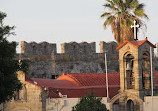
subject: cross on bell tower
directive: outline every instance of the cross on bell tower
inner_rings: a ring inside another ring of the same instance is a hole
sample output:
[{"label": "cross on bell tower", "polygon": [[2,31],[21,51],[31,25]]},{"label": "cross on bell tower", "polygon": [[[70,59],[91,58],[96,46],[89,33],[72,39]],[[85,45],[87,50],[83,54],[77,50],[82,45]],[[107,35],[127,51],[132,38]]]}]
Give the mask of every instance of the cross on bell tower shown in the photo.
[{"label": "cross on bell tower", "polygon": [[131,28],[134,28],[134,40],[138,40],[137,35],[137,28],[139,28],[139,24],[136,24],[136,21],[134,19],[134,25],[131,25]]}]

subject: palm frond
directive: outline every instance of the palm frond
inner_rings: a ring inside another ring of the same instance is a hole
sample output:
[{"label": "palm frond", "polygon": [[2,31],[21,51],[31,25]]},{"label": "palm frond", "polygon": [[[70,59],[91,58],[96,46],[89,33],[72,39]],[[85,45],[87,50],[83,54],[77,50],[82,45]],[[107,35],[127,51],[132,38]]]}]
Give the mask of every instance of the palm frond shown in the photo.
[{"label": "palm frond", "polygon": [[129,18],[127,18],[127,22],[126,20],[128,26],[132,25],[133,23],[133,19]]},{"label": "palm frond", "polygon": [[111,4],[107,3],[103,5],[105,8],[111,8],[112,7]]},{"label": "palm frond", "polygon": [[149,19],[149,16],[148,18],[147,14],[144,13],[144,17],[147,19]]},{"label": "palm frond", "polygon": [[115,4],[115,0],[106,0],[107,2],[114,6]]},{"label": "palm frond", "polygon": [[115,19],[115,16],[111,16],[107,17],[106,21],[104,22],[104,26],[106,29],[106,26],[111,24]]},{"label": "palm frond", "polygon": [[106,12],[102,14],[101,17],[105,17],[111,15],[111,13],[110,12]]},{"label": "palm frond", "polygon": [[115,3],[117,5],[120,10],[121,10],[123,5],[123,1],[121,0],[116,0]]},{"label": "palm frond", "polygon": [[131,1],[129,9],[133,9],[137,8],[139,4],[137,0],[132,0],[132,3]]},{"label": "palm frond", "polygon": [[132,0],[125,0],[125,5],[126,9],[129,9],[130,7],[130,2],[131,4]]},{"label": "palm frond", "polygon": [[112,0],[114,4],[115,3],[118,7],[120,5],[121,1],[119,0]]},{"label": "palm frond", "polygon": [[127,13],[126,14],[127,17],[133,19],[131,20],[135,20],[141,24],[142,24],[142,19],[141,19],[134,15]]},{"label": "palm frond", "polygon": [[110,9],[110,10],[119,11],[119,9],[115,7],[116,6],[108,3],[107,3],[103,5],[104,7]]},{"label": "palm frond", "polygon": [[137,7],[137,9],[144,9],[145,4],[144,6],[143,2],[141,5],[140,3]]},{"label": "palm frond", "polygon": [[133,0],[125,0],[126,5],[127,4],[130,4]]},{"label": "palm frond", "polygon": [[140,17],[144,17],[144,11],[141,9],[136,9],[134,12],[135,15]]}]

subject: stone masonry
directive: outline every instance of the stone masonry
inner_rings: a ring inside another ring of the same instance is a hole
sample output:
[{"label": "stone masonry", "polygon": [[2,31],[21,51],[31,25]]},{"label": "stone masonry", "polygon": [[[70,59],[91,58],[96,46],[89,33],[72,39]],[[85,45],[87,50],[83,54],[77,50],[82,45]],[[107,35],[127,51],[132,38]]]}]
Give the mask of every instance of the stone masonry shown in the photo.
[{"label": "stone masonry", "polygon": [[2,111],[46,111],[46,94],[44,92],[41,87],[37,86],[36,84],[32,84],[30,81],[30,83],[25,81],[26,79],[25,75],[22,71],[18,71],[20,72],[17,72],[18,76],[18,78],[23,84],[23,88],[19,91],[20,92],[16,94],[16,97],[20,97],[17,99],[12,99],[14,100],[7,102],[9,103],[4,104],[4,110]]},{"label": "stone masonry", "polygon": [[108,68],[108,72],[119,72],[118,51],[116,50],[117,44],[118,43],[114,42],[107,42],[101,41],[99,45],[100,45],[100,53],[96,53],[96,46],[95,42],[89,43],[85,42],[77,43],[76,42],[64,43],[61,44],[61,53],[57,53],[57,51],[56,44],[49,43],[45,42],[38,43],[32,42],[28,43],[22,40],[21,45],[21,54],[19,54],[19,58],[22,59],[28,59],[32,61],[32,63],[29,68],[29,72],[28,76],[30,77],[39,78],[51,78],[62,74],[63,73],[69,73],[67,72],[74,73],[101,73],[105,72],[105,56],[104,52],[106,51],[107,55]]},{"label": "stone masonry", "polygon": [[21,53],[25,55],[25,56],[40,55],[46,55],[51,56],[52,51],[53,52],[56,53],[56,44],[52,44],[45,42],[41,42],[37,44],[36,42],[32,42],[28,43],[24,41],[21,41]]}]

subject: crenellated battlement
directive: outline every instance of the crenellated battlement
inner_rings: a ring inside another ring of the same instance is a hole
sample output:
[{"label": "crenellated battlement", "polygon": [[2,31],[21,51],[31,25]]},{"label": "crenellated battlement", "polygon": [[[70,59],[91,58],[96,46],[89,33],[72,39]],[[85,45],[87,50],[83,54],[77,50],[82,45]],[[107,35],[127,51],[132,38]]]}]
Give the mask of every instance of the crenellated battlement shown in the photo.
[{"label": "crenellated battlement", "polygon": [[[35,41],[29,42],[29,43],[25,41],[21,41],[21,54],[22,54],[30,56],[37,56],[35,55],[40,56],[40,55],[47,56],[45,55],[50,56],[51,56],[52,53],[57,53],[56,43],[49,43],[44,41],[39,43],[33,42]],[[68,43],[62,43],[61,46],[61,54],[73,55],[73,56],[77,57],[79,54],[79,56],[84,55],[88,56],[92,55],[96,53],[96,43],[94,42],[89,43],[85,42],[78,43],[76,42],[70,42]],[[101,41],[99,45],[100,45],[100,53],[104,53],[105,51],[109,53],[116,53],[116,51],[117,43],[113,41],[111,42],[107,42]]]},{"label": "crenellated battlement", "polygon": [[39,42],[41,43],[32,42],[28,43],[22,40],[21,45],[21,58],[24,59],[29,59],[34,61],[34,63],[30,67],[29,73],[30,77],[46,78],[50,78],[55,75],[60,75],[63,73],[71,72],[76,73],[101,73],[105,72],[105,59],[104,61],[105,56],[104,52],[106,51],[107,55],[108,67],[108,72],[116,72],[119,70],[118,59],[118,51],[116,50],[117,44],[116,42],[107,42],[101,41],[100,44],[100,53],[96,53],[96,43],[94,42],[89,43],[85,42],[77,43],[78,42],[62,43],[61,46],[61,53],[57,53],[56,43]]},{"label": "crenellated battlement", "polygon": [[117,43],[113,41],[108,42],[100,41],[100,45],[99,43],[100,47],[100,53],[102,53],[106,51],[108,53],[112,53],[112,54],[117,52],[116,47],[117,49]]},{"label": "crenellated battlement", "polygon": [[61,46],[61,53],[72,55],[76,55],[76,56],[80,54],[81,54],[88,55],[86,54],[90,55],[96,53],[96,46],[95,42],[90,43],[84,42],[79,43],[75,42],[71,42],[69,43],[62,43]]},{"label": "crenellated battlement", "polygon": [[30,42],[28,43],[24,41],[21,41],[21,53],[25,55],[26,57],[26,55],[30,56],[33,55],[31,56],[38,55],[44,55],[51,56],[52,52],[56,53],[57,52],[56,49],[56,44],[49,43],[44,41],[44,42],[37,43],[35,42]]}]

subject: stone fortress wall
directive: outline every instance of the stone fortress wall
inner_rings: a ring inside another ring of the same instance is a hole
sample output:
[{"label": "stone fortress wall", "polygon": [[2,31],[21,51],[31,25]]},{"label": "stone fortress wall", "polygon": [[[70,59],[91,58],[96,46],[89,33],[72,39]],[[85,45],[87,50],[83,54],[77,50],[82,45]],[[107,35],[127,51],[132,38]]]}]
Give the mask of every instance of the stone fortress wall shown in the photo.
[{"label": "stone fortress wall", "polygon": [[35,43],[37,42],[32,42],[28,43],[24,41],[21,41],[21,53],[27,56],[28,55],[46,55],[51,56],[52,51],[53,52],[56,53],[56,44],[49,43],[45,42]]},{"label": "stone fortress wall", "polygon": [[29,68],[29,77],[40,78],[51,78],[62,74],[63,73],[101,73],[105,72],[105,56],[104,52],[106,51],[107,52],[108,72],[118,72],[119,70],[118,51],[116,50],[117,44],[116,42],[107,42],[101,41],[99,45],[100,45],[100,53],[96,53],[96,46],[95,42],[89,43],[85,42],[77,43],[78,42],[62,43],[61,46],[61,53],[57,53],[57,49],[55,44],[44,42],[37,43],[33,42],[28,43],[22,40],[21,45],[21,54],[18,55],[22,59],[28,59],[32,61],[32,63]]},{"label": "stone fortress wall", "polygon": [[[21,45],[21,54],[18,56],[22,59],[28,59],[32,61],[32,63],[29,68],[29,77],[40,78],[56,78],[54,77],[60,75],[63,73],[104,73],[105,71],[105,56],[104,52],[106,51],[107,55],[108,68],[108,72],[118,72],[119,70],[119,63],[118,59],[119,52],[116,50],[117,44],[115,41],[107,42],[101,41],[99,45],[100,45],[100,53],[96,53],[96,44],[95,42],[89,43],[85,42],[77,43],[78,42],[62,43],[61,46],[61,53],[57,53],[56,43],[40,42],[41,43],[32,42],[28,43],[22,40]],[[155,70],[158,70],[158,57],[155,57],[155,65]]]}]

